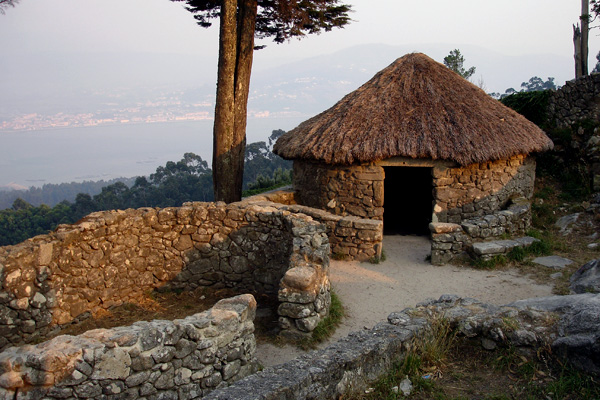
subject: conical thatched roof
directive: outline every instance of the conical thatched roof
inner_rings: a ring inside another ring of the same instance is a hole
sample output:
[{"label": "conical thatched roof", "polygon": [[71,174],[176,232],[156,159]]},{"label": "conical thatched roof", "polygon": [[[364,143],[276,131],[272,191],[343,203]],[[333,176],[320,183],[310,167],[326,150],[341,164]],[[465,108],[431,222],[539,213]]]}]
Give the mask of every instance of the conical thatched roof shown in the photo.
[{"label": "conical thatched roof", "polygon": [[463,165],[507,158],[519,154],[544,151],[553,148],[551,140],[535,125],[519,114],[503,105],[480,89],[446,67],[423,54],[415,53],[398,59],[357,90],[349,94],[331,108],[308,120],[278,139],[274,147],[274,152],[286,159],[316,160],[331,164],[350,164],[358,162],[371,162],[398,156],[439,160],[451,160]]}]

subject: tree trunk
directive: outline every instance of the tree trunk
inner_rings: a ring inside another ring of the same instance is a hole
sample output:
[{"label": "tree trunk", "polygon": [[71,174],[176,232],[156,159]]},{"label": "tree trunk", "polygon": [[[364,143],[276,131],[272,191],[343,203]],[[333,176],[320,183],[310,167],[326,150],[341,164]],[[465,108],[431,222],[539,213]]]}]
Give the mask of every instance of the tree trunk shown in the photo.
[{"label": "tree trunk", "polygon": [[234,187],[235,165],[233,161],[234,133],[235,115],[234,111],[235,101],[235,78],[237,43],[237,25],[236,21],[237,11],[237,0],[222,0],[220,20],[219,53],[216,102],[215,109],[215,116],[213,132],[213,184],[215,200],[229,202],[235,201]]},{"label": "tree trunk", "polygon": [[246,137],[247,103],[249,95],[249,88],[253,57],[255,27],[257,11],[257,0],[222,0],[219,60],[215,114],[213,158],[213,181],[215,196],[215,200],[229,203],[241,200]]},{"label": "tree trunk", "polygon": [[589,50],[588,46],[589,28],[589,22],[590,18],[589,11],[589,0],[582,0],[581,30],[581,68],[582,76],[588,76],[588,58]]},{"label": "tree trunk", "polygon": [[579,26],[573,25],[573,34],[574,50],[575,72],[575,79],[579,78],[584,75],[582,73],[582,69],[581,60],[582,62],[581,53],[581,32]]}]

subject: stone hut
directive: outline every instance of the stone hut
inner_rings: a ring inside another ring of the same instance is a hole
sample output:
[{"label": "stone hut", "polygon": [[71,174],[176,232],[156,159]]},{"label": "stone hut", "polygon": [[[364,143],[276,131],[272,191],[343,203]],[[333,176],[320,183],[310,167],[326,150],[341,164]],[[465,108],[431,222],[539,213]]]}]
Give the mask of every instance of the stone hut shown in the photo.
[{"label": "stone hut", "polygon": [[551,149],[553,144],[543,131],[519,114],[503,105],[457,74],[423,54],[414,53],[398,59],[358,89],[346,96],[331,108],[304,122],[280,138],[275,145],[274,152],[284,158],[294,160],[294,185],[296,200],[301,204],[326,210],[336,214],[383,220],[385,233],[428,233],[431,221],[460,224],[465,220],[484,217],[507,208],[515,198],[530,198],[533,192],[535,173],[535,161],[531,154]]}]

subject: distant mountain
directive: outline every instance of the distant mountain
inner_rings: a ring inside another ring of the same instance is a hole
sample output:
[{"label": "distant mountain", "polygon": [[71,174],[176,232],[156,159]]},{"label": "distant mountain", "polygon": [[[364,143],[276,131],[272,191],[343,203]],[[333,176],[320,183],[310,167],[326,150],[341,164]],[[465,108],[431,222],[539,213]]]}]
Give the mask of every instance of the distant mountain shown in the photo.
[{"label": "distant mountain", "polygon": [[[159,107],[174,115],[182,115],[186,112],[204,111],[211,114],[215,95],[216,63],[213,56],[134,53],[122,54],[111,53],[101,54],[63,54],[45,53],[0,61],[0,75],[4,78],[0,82],[0,122],[26,114],[89,113],[108,118],[116,114],[122,119],[128,119],[122,112]],[[503,93],[509,87],[520,90],[520,84],[535,75],[545,79],[551,75],[559,85],[573,76],[572,55],[531,54],[516,56],[508,56],[475,46],[448,44],[431,44],[395,46],[379,44],[353,46],[324,55],[312,57],[271,68],[259,68],[265,64],[258,63],[253,72],[249,105],[249,116],[264,118],[277,116],[310,117],[326,109],[370,79],[374,74],[405,54],[411,52],[422,52],[440,62],[453,48],[459,48],[466,59],[466,67],[475,66],[477,70],[472,80],[475,84],[482,80],[486,91]]]},{"label": "distant mountain", "polygon": [[456,46],[444,44],[434,44],[395,46],[380,44],[354,46],[330,54],[313,57],[274,68],[255,71],[252,79],[249,109],[253,112],[269,111],[273,113],[294,113],[312,116],[330,107],[343,97],[366,82],[376,73],[400,57],[411,52],[422,52],[440,62],[454,47],[459,47],[466,60],[466,66],[476,66],[476,72],[472,80],[476,85],[482,78],[486,92],[503,92],[510,87],[520,90],[520,84],[535,76],[545,79],[550,76],[555,77],[558,85],[569,79],[573,69],[571,56],[564,56],[537,54],[517,56],[507,56],[474,46]]}]

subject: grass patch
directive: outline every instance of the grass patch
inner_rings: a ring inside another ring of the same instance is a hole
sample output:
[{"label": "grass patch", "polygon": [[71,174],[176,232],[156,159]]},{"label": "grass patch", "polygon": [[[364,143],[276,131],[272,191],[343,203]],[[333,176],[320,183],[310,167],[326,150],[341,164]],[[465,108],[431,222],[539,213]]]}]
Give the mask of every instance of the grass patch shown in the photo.
[{"label": "grass patch", "polygon": [[385,261],[386,259],[386,255],[384,250],[382,250],[381,254],[378,258],[378,256],[374,256],[369,259],[369,262],[372,264],[378,264]]},{"label": "grass patch", "polygon": [[398,388],[401,382],[408,376],[413,386],[413,391],[418,392],[432,394],[435,389],[433,382],[434,376],[440,376],[447,363],[448,356],[456,341],[456,334],[451,328],[447,319],[439,316],[430,317],[430,322],[427,329],[415,335],[407,346],[407,350],[402,360],[394,363],[389,372],[376,381],[368,393],[362,394],[356,393],[347,399],[396,399],[404,397]]},{"label": "grass patch", "polygon": [[[398,399],[406,398],[418,400],[431,399],[480,399],[484,400],[541,399],[561,400],[566,399],[600,399],[600,383],[597,378],[587,375],[556,359],[547,348],[543,347],[536,352],[523,352],[514,346],[500,347],[493,351],[483,349],[479,338],[456,338],[452,331],[446,331],[445,340],[440,330],[439,335],[443,340],[434,346],[443,348],[444,357],[441,363],[430,363],[425,356],[427,349],[418,347],[419,338],[413,341],[415,345],[408,350],[402,360],[394,364],[388,373],[372,384],[367,393],[357,393],[343,398],[351,400]],[[398,390],[401,381],[407,377],[412,381],[413,391],[407,398]]]},{"label": "grass patch", "polygon": [[473,267],[480,269],[494,269],[500,266],[503,266],[507,264],[509,260],[506,255],[496,255],[489,259],[485,259],[479,258],[471,261]]},{"label": "grass patch", "polygon": [[320,321],[313,331],[311,337],[303,340],[299,343],[299,346],[304,349],[312,349],[319,343],[323,342],[333,335],[336,329],[340,324],[345,314],[343,306],[340,299],[335,292],[331,289],[331,303],[328,315]]}]

